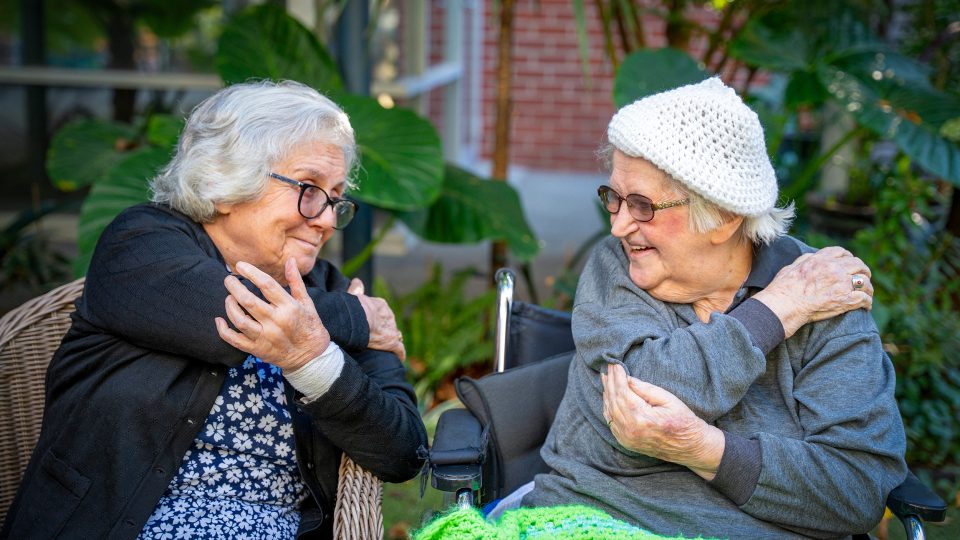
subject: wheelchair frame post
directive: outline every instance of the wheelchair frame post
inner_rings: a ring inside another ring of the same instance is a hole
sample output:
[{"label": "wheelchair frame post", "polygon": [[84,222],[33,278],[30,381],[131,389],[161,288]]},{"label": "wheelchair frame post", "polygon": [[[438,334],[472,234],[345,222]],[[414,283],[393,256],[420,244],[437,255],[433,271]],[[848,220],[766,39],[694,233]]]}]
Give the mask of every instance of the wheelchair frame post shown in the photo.
[{"label": "wheelchair frame post", "polygon": [[497,317],[495,334],[494,371],[499,373],[505,371],[507,342],[509,330],[510,315],[512,308],[515,277],[514,273],[508,268],[500,268],[495,275],[495,281],[497,289]]},{"label": "wheelchair frame post", "polygon": [[916,516],[911,514],[900,517],[900,520],[905,529],[906,537],[909,540],[925,540],[925,534],[922,521]]}]

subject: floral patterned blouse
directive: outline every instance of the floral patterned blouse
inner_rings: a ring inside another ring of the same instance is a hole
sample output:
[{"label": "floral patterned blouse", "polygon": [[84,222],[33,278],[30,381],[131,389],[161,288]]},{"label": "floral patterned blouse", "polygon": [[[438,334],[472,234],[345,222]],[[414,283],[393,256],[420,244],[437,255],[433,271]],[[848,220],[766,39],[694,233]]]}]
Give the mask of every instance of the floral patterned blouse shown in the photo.
[{"label": "floral patterned blouse", "polygon": [[281,370],[251,355],[239,368],[230,368],[223,386],[192,448],[185,454],[180,468],[139,535],[141,539],[185,539],[190,538],[267,539],[294,538],[300,521],[299,505],[308,494],[297,467],[291,418],[288,409]]}]

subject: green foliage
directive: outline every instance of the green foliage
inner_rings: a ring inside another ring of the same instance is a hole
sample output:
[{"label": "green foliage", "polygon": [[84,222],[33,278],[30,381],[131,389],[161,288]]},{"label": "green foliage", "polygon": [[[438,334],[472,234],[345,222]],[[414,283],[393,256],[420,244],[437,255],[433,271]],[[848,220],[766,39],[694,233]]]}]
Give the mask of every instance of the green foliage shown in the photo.
[{"label": "green foliage", "polygon": [[288,15],[282,7],[272,3],[268,3],[245,10],[233,18],[225,28],[219,42],[216,64],[218,72],[227,85],[246,81],[252,77],[278,80],[283,79],[294,80],[328,93],[342,91],[343,84],[336,69],[334,61],[314,35],[300,23]]},{"label": "green foliage", "polygon": [[148,183],[169,160],[183,121],[167,115],[153,115],[137,126],[99,120],[82,120],[68,124],[53,138],[47,159],[47,172],[55,186],[65,190],[73,190],[83,187],[92,186],[81,207],[78,236],[78,256],[73,265],[75,276],[81,276],[85,274],[96,243],[104,228],[122,209],[149,200]]},{"label": "green foliage", "polygon": [[45,289],[69,280],[69,262],[63,254],[51,249],[49,239],[39,225],[43,217],[61,209],[52,203],[47,202],[36,209],[29,209],[22,212],[9,224],[0,230],[0,291],[10,289],[16,286],[26,286],[33,289]]},{"label": "green foliage", "polygon": [[504,182],[490,182],[448,163],[441,196],[429,207],[417,211],[398,214],[399,218],[415,233],[428,241],[450,243],[477,242],[487,239],[504,240],[515,255],[522,260],[532,259],[540,249],[537,240],[524,219],[521,205],[517,192]]},{"label": "green foliage", "polygon": [[[858,138],[869,132],[873,137],[893,141],[918,167],[960,186],[960,149],[951,136],[960,114],[960,95],[935,89],[930,80],[931,71],[928,66],[898,52],[874,33],[866,22],[868,14],[856,2],[782,2],[778,8],[758,12],[729,43],[726,52],[752,69],[761,69],[783,75],[787,82],[781,101],[787,112],[795,114],[800,107],[819,107],[830,101],[851,114],[860,130],[849,134]],[[665,80],[674,85],[694,83],[704,77],[693,69],[698,65],[692,58],[682,61],[677,58],[686,54],[666,47],[656,50],[638,50],[626,58],[615,80],[616,102],[621,105],[661,89]],[[817,172],[842,145],[837,145],[812,160],[785,193],[786,198],[797,198],[811,186]],[[770,115],[760,114],[763,121],[771,119]]]},{"label": "green foliage", "polygon": [[[622,107],[642,97],[678,87],[703,81],[711,75],[684,51],[668,47],[654,50],[648,49],[639,50],[627,56],[617,72],[614,84],[614,102],[617,107]],[[649,75],[656,74],[655,78]]]},{"label": "green foliage", "polygon": [[476,273],[473,269],[460,270],[452,275],[448,282],[444,282],[442,267],[436,263],[429,279],[412,292],[404,295],[396,295],[382,279],[378,278],[374,285],[373,294],[386,300],[394,310],[398,326],[404,336],[404,340],[418,398],[423,406],[429,406],[439,383],[457,371],[481,362],[489,362],[493,352],[493,321],[496,297],[495,291],[488,290],[476,296],[468,296],[467,289],[469,279]]},{"label": "green foliage", "polygon": [[353,95],[341,95],[336,98],[349,116],[355,131],[360,154],[362,168],[358,177],[358,188],[352,195],[363,201],[388,210],[408,211],[422,208],[436,200],[443,184],[443,159],[439,136],[431,123],[407,108],[383,109],[375,99]]},{"label": "green foliage", "polygon": [[73,191],[90,185],[104,176],[123,155],[123,150],[128,147],[137,136],[136,127],[116,122],[93,120],[80,120],[68,124],[58,131],[51,142],[47,157],[47,171],[51,180],[57,188],[66,191]]},{"label": "green foliage", "polygon": [[877,210],[876,225],[855,236],[853,250],[872,268],[875,293],[873,313],[886,348],[890,353],[898,375],[897,397],[906,425],[908,441],[907,459],[913,464],[935,468],[960,465],[960,354],[960,315],[956,309],[960,297],[960,240],[933,226],[939,207],[946,202],[931,183],[913,175],[908,157],[901,157],[892,168],[875,165],[886,180],[874,199]]}]

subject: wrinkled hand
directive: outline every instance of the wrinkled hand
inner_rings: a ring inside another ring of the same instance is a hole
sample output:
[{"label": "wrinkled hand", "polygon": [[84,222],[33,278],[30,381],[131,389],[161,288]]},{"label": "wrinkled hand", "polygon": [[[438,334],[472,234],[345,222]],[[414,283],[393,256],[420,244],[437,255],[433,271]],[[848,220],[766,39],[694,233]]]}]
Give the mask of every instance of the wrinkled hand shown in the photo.
[{"label": "wrinkled hand", "polygon": [[397,326],[394,313],[384,299],[364,295],[365,288],[361,280],[353,278],[348,288],[348,292],[357,296],[365,313],[370,331],[368,347],[372,349],[394,352],[401,360],[405,360],[406,354],[402,334]]},{"label": "wrinkled hand", "polygon": [[235,347],[287,371],[294,371],[321,354],[330,343],[330,335],[320,319],[297,268],[295,260],[291,258],[287,262],[284,269],[291,293],[287,293],[275,279],[248,263],[238,262],[235,266],[235,271],[249,280],[260,289],[266,300],[262,300],[250,291],[234,276],[228,276],[224,282],[229,294],[225,300],[227,317],[236,329],[232,329],[223,318],[217,316],[215,323],[220,337]]},{"label": "wrinkled hand", "polygon": [[605,375],[601,374],[603,386],[603,414],[613,435],[622,446],[636,452],[687,467],[709,481],[715,476],[724,448],[723,432],[699,418],[681,401],[671,393],[659,387],[629,376],[621,365],[610,364]]},{"label": "wrinkled hand", "polygon": [[[838,247],[827,247],[815,253],[802,255],[779,272],[765,290],[752,297],[762,302],[774,312],[783,324],[786,338],[792,336],[799,328],[808,323],[831,318],[844,313],[861,308],[869,310],[872,306],[874,289],[870,280],[871,272],[865,263],[845,249]],[[864,277],[864,286],[858,290],[853,288],[852,279],[856,274]]]}]

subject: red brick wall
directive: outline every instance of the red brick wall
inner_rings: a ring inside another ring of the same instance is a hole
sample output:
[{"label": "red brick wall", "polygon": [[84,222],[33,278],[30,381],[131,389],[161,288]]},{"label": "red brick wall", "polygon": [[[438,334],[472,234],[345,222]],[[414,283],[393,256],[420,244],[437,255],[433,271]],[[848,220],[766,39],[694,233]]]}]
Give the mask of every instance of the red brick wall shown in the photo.
[{"label": "red brick wall", "polygon": [[[534,169],[596,172],[600,169],[594,153],[605,140],[606,125],[615,111],[612,97],[613,69],[604,52],[601,24],[593,2],[585,2],[589,47],[590,82],[586,80],[580,55],[572,0],[516,0],[514,29],[511,133],[509,155],[510,164]],[[465,71],[464,100],[481,99],[482,138],[478,154],[481,159],[490,159],[493,154],[499,21],[495,8],[501,3],[490,0],[477,0],[483,7],[482,65],[479,96],[470,96],[470,90],[475,87],[469,80],[469,69]],[[442,62],[445,2],[434,0],[431,4],[430,37],[430,65]],[[650,14],[643,21],[647,47],[660,47],[666,44],[663,18]],[[442,129],[443,90],[431,91],[428,101],[428,116]],[[717,12],[705,8],[692,10],[692,17],[707,27],[715,26],[719,18]],[[695,55],[701,55],[705,44],[703,39],[695,40],[690,45]],[[657,0],[649,0],[648,5],[654,10],[662,4]],[[465,48],[470,42],[467,27],[464,32]],[[464,106],[461,114],[469,115],[469,108]]]},{"label": "red brick wall", "polygon": [[[576,34],[575,17],[571,0],[517,0],[513,56],[513,107],[509,156],[510,164],[539,169],[581,171],[599,171],[594,152],[605,140],[606,125],[615,111],[612,98],[613,69],[604,52],[601,24],[593,2],[584,2],[588,24],[590,83],[585,79]],[[494,10],[497,3],[488,1],[486,5],[483,66],[483,139],[481,155],[488,160],[492,154],[495,116],[498,22]],[[661,18],[650,16],[643,21],[648,48],[665,45],[664,27]],[[709,26],[717,23],[717,13],[703,9],[694,15]]]}]

